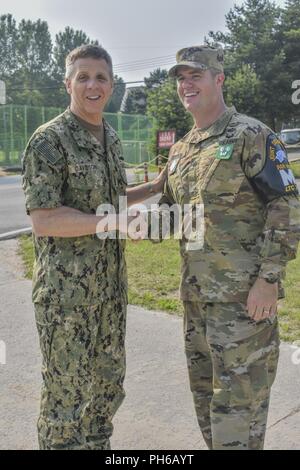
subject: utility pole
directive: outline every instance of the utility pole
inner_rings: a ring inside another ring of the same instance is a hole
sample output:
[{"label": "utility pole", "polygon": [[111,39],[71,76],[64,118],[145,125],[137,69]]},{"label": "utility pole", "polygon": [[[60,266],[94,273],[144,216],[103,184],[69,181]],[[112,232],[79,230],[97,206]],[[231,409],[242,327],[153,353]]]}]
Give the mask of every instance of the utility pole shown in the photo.
[{"label": "utility pole", "polygon": [[[3,140],[4,146],[3,151],[4,149],[5,157],[5,162],[9,162],[9,152],[7,144],[6,135],[6,120],[5,111],[3,108],[3,121],[5,137]],[[0,105],[5,105],[6,103],[6,86],[4,81],[0,80]]]},{"label": "utility pole", "polygon": [[5,105],[6,103],[6,89],[5,82],[1,80],[0,81],[0,105]]}]

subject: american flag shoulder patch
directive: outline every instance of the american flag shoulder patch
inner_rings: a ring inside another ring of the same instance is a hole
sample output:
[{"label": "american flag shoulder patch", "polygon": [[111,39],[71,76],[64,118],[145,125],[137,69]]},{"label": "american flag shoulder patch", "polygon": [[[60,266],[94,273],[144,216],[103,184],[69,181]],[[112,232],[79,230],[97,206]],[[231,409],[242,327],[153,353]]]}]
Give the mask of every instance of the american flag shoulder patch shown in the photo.
[{"label": "american flag shoulder patch", "polygon": [[39,152],[47,161],[53,165],[54,165],[62,158],[62,154],[56,149],[45,139],[42,140],[35,144],[33,144],[33,148]]}]

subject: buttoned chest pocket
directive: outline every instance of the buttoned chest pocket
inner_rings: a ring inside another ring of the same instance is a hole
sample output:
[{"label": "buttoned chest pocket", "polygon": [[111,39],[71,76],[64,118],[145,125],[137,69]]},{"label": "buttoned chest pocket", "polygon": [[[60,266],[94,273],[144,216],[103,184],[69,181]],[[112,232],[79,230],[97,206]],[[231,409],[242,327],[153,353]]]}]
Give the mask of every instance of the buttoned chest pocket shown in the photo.
[{"label": "buttoned chest pocket", "polygon": [[69,173],[66,191],[65,194],[65,204],[87,213],[95,213],[100,204],[111,202],[109,187],[110,187],[108,179],[104,165],[87,163],[72,163],[69,167]]},{"label": "buttoned chest pocket", "polygon": [[192,200],[200,202],[202,198],[202,188],[205,188],[210,175],[216,166],[216,161],[214,156],[216,145],[215,143],[208,145],[196,144],[181,158],[180,163],[181,178],[184,195],[186,200],[190,201]]},{"label": "buttoned chest pocket", "polygon": [[75,164],[72,164],[68,166],[69,174],[69,185],[72,187],[82,191],[102,188],[105,184],[106,179],[105,169],[100,166],[94,164],[88,163],[79,163]]},{"label": "buttoned chest pocket", "polygon": [[198,150],[191,155],[190,162],[187,170],[183,167],[183,175],[184,185],[189,196],[199,199],[201,199],[201,193],[202,189],[206,187],[211,175],[216,167],[216,162],[214,158],[209,154],[207,152]]},{"label": "buttoned chest pocket", "polygon": [[195,197],[199,192],[199,181],[197,175],[197,160],[188,158],[183,158],[180,166],[181,182],[182,188],[185,198],[188,200]]},{"label": "buttoned chest pocket", "polygon": [[169,169],[168,180],[168,184],[169,190],[175,202],[180,204],[184,202],[184,200],[183,202],[185,192],[184,191],[184,186],[181,173],[179,166],[170,173],[170,167]]},{"label": "buttoned chest pocket", "polygon": [[202,188],[203,198],[210,202],[214,201],[218,203],[226,203],[230,204],[234,203],[239,193],[242,184],[245,179],[245,176],[239,162],[234,162],[231,160],[218,160],[216,159],[209,170],[205,178]]}]

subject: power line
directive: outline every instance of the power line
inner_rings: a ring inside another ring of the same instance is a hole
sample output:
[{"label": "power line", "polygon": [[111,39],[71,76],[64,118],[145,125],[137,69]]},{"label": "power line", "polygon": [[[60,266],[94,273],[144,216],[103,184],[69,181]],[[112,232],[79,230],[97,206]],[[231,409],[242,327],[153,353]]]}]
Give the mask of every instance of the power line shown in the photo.
[{"label": "power line", "polygon": [[115,70],[116,73],[118,74],[135,71],[139,71],[146,70],[150,68],[159,68],[172,65],[174,64],[174,61],[170,61],[168,62],[164,62],[157,64],[150,64],[142,66],[132,67],[124,69]]},{"label": "power line", "polygon": [[133,61],[116,64],[115,67],[126,65],[134,64],[139,63],[143,63],[143,62],[160,60],[174,58],[174,56],[172,55],[168,55],[166,56],[159,56],[152,58],[144,59],[140,59]]},{"label": "power line", "polygon": [[[19,91],[17,90],[26,91],[33,91],[50,90],[63,89],[65,88],[64,85],[59,85],[59,86],[39,87],[25,87],[27,88],[22,87],[8,88],[8,90],[9,92],[14,91]],[[118,82],[114,84],[115,87],[119,86],[126,85],[141,83],[145,83],[144,80],[140,80],[142,81],[134,81],[118,83]],[[157,82],[152,82],[155,83]]]},{"label": "power line", "polygon": [[172,49],[170,48],[178,49],[182,47],[182,43],[181,45],[167,45],[163,44],[165,45],[153,46],[121,46],[109,47],[109,50],[118,49],[161,49]]},{"label": "power line", "polygon": [[117,68],[121,66],[125,66],[137,64],[142,64],[146,62],[152,62],[164,60],[174,59],[174,56],[172,55],[167,55],[169,56],[164,56],[151,58],[147,59],[142,59],[134,61],[127,62],[114,65],[114,68]]},{"label": "power line", "polygon": [[[174,58],[170,55],[166,56],[162,56],[153,58],[139,60],[117,64],[113,67],[114,73],[120,74],[120,73],[137,71],[146,69],[151,68],[158,68],[162,66],[170,65],[174,63]],[[58,86],[40,87],[16,87],[12,88],[8,87],[8,92],[22,90],[34,91],[47,90],[64,89],[64,85],[62,84]],[[140,81],[133,81],[129,82],[115,83],[115,86],[129,85],[130,84],[144,83],[144,80]]]},{"label": "power line", "polygon": [[[159,68],[163,66],[173,65],[175,61],[173,56],[169,55],[167,56],[163,56],[152,58],[139,60],[117,64],[113,68],[114,73],[118,74],[122,73],[138,71],[143,70],[150,68]],[[59,89],[59,88],[63,89],[65,87],[62,85],[58,86],[43,87],[33,88],[20,88],[22,87],[9,88],[9,91],[26,90],[30,91],[37,90],[43,90]],[[133,82],[125,82],[125,86],[127,84],[143,83],[145,81],[137,81]],[[116,82],[115,86],[120,86],[122,85]]]},{"label": "power line", "polygon": [[174,57],[169,55],[170,56],[164,56],[146,59],[134,61],[126,63],[120,64],[116,64],[114,67],[114,71],[118,73],[131,71],[144,70],[150,68],[159,67],[169,65],[174,63],[175,61]]}]

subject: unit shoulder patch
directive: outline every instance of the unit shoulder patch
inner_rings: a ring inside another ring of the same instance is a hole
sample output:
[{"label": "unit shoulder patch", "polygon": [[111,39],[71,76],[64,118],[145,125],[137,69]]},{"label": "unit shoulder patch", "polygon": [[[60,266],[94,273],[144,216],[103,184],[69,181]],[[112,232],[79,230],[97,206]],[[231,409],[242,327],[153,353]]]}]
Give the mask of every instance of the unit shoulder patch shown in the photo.
[{"label": "unit shoulder patch", "polygon": [[267,159],[273,162],[279,174],[284,187],[284,193],[298,193],[296,182],[291,168],[288,159],[287,153],[285,148],[281,141],[273,134],[270,134],[267,140]]},{"label": "unit shoulder patch", "polygon": [[282,142],[274,134],[270,134],[267,138],[266,143],[266,159],[264,167],[261,172],[251,179],[257,190],[265,201],[268,202],[281,196],[298,196],[298,188],[291,168],[288,159],[286,151]]}]

